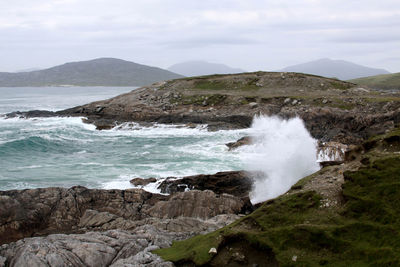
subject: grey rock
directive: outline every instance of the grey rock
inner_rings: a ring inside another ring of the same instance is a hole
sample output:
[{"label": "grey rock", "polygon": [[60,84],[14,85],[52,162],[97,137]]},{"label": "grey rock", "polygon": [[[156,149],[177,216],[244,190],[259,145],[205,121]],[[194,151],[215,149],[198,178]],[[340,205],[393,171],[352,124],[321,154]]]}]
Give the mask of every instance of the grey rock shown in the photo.
[{"label": "grey rock", "polygon": [[134,185],[135,186],[144,186],[149,184],[150,183],[158,182],[156,178],[145,178],[147,179],[141,178],[135,178],[131,180],[130,179],[130,183]]},{"label": "grey rock", "polygon": [[[210,190],[218,194],[227,193],[242,198],[248,197],[250,190],[251,192],[253,181],[253,173],[242,171],[229,171],[225,172],[220,172],[208,175],[199,175],[187,176],[180,179],[173,178],[167,179],[160,184],[158,188],[164,193],[173,194],[177,192],[183,192],[187,189],[194,190]],[[238,142],[245,141],[240,139]]]},{"label": "grey rock", "polygon": [[[147,192],[140,189],[120,190],[111,190],[89,189],[77,186],[69,189],[61,188],[53,188],[22,190],[0,191],[0,244],[14,241],[34,234],[47,233],[61,233],[70,231],[82,223],[82,226],[99,226],[110,222],[116,218],[116,216],[126,220],[138,220],[142,219],[143,214],[140,210],[151,208],[156,201],[169,199],[168,197]],[[96,215],[95,219],[89,218],[95,214],[89,213],[81,220],[86,210],[96,210],[99,212],[109,212]],[[94,220],[98,220],[97,224]]]},{"label": "grey rock", "polygon": [[213,192],[208,190],[202,191],[194,190],[192,191],[184,192],[175,194],[167,201],[160,201],[147,211],[151,217],[166,218],[191,217],[205,219],[213,217],[219,214],[239,214],[245,204],[240,198],[227,194],[217,195]]},{"label": "grey rock", "polygon": [[228,146],[229,150],[230,151],[244,145],[249,145],[253,143],[253,138],[250,136],[245,136],[239,139],[235,142],[227,143],[226,146]]},{"label": "grey rock", "polygon": [[[139,234],[132,233],[119,230],[113,230],[105,232],[90,232],[79,235],[75,234],[71,235],[56,234],[45,237],[27,238],[22,241],[24,242],[11,243],[0,250],[0,254],[7,257],[11,266],[94,266],[108,266],[121,259],[132,258],[131,264],[149,263],[155,260],[161,261],[155,256],[149,252],[156,247],[150,246],[148,250],[149,242],[143,242],[144,238]],[[158,231],[159,238],[172,239],[174,235],[163,235]],[[132,257],[140,253],[140,256]]]},{"label": "grey rock", "polygon": [[252,108],[253,109],[258,107],[258,103],[254,102],[250,102],[252,103],[249,103],[250,108]]},{"label": "grey rock", "polygon": [[165,262],[158,256],[150,252],[153,250],[170,246],[173,240],[182,240],[201,233],[207,233],[234,221],[239,217],[236,215],[219,215],[219,216],[206,220],[192,218],[164,219],[158,219],[154,218],[146,219],[138,223],[143,225],[136,227],[133,231],[116,230],[112,230],[101,232],[87,232],[83,234],[54,234],[43,237],[37,237],[21,239],[17,242],[6,244],[0,247],[0,264],[8,259],[9,267],[20,266],[111,266],[117,267],[122,266],[174,266],[169,262]]}]

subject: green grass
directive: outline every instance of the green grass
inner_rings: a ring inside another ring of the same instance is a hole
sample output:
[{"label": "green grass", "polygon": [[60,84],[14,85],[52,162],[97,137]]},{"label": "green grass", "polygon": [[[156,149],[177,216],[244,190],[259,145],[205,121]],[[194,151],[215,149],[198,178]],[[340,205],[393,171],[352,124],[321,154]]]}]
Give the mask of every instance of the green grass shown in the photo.
[{"label": "green grass", "polygon": [[346,90],[354,86],[353,84],[340,81],[331,81],[330,84],[330,86],[336,89],[345,90]]},{"label": "green grass", "polygon": [[256,90],[260,88],[256,85],[256,80],[251,80],[244,82],[230,82],[219,80],[213,80],[199,79],[201,80],[196,80],[194,83],[194,89],[201,90],[243,90],[247,91],[252,90]]},{"label": "green grass", "polygon": [[[321,196],[312,191],[283,195],[267,202],[251,214],[218,231],[206,235],[202,235],[183,241],[173,243],[172,247],[155,251],[166,260],[170,260],[176,263],[193,262],[197,265],[209,264],[212,259],[208,252],[211,247],[217,247],[228,242],[234,237],[248,241],[254,250],[268,249],[273,251],[276,259],[282,266],[400,266],[400,206],[398,202],[400,198],[400,155],[392,154],[387,157],[374,160],[368,165],[354,172],[344,172],[343,196],[345,203],[341,208],[326,208],[321,205]],[[298,189],[314,176],[308,176],[294,186]],[[399,130],[392,132],[389,136],[399,136]],[[297,262],[292,261],[293,255],[297,255]]]},{"label": "green grass", "polygon": [[400,97],[366,97],[361,99],[365,100],[366,102],[373,103],[379,103],[392,102],[390,101],[396,102],[400,101]]},{"label": "green grass", "polygon": [[215,94],[211,94],[213,95],[185,95],[178,99],[171,99],[171,103],[177,103],[185,105],[194,105],[211,106],[216,105],[221,103],[226,99],[226,95]]},{"label": "green grass", "polygon": [[350,80],[350,82],[352,82],[360,85],[364,85],[375,88],[382,89],[400,89],[400,73],[395,73],[393,74],[389,74],[379,75],[362,78]]},{"label": "green grass", "polygon": [[187,240],[183,242],[176,242],[174,241],[171,247],[167,249],[163,249],[154,251],[153,252],[157,254],[163,258],[169,261],[178,262],[182,262],[186,260],[186,259],[190,259],[198,265],[206,264],[210,259],[208,252],[212,247],[218,247],[223,238],[218,236],[220,236],[220,231],[217,231],[206,235],[199,235]]}]

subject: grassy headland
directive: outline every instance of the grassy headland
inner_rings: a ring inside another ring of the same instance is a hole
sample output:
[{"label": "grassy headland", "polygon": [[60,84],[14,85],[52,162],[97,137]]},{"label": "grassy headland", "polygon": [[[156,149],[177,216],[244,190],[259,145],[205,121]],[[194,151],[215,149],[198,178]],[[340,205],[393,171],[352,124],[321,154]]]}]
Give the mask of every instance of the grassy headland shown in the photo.
[{"label": "grassy headland", "polygon": [[[400,129],[388,134],[373,138],[359,147],[353,161],[346,163],[350,165],[356,162],[362,167],[346,171],[342,175],[344,180],[340,188],[339,198],[341,199],[337,205],[327,205],[326,194],[316,186],[309,186],[330,176],[332,167],[326,167],[318,172],[300,181],[286,194],[265,203],[251,214],[222,229],[207,235],[202,235],[180,242],[174,242],[170,248],[159,250],[155,252],[166,260],[174,261],[178,266],[189,263],[197,265],[225,266],[250,266],[254,263],[263,266],[400,266],[400,207],[397,203],[400,198]],[[211,247],[217,248],[218,254],[214,255],[208,253]]]},{"label": "grassy headland", "polygon": [[379,75],[362,78],[361,78],[350,80],[350,82],[357,84],[366,86],[378,89],[395,89],[400,90],[400,73],[395,73],[393,74],[389,74]]}]

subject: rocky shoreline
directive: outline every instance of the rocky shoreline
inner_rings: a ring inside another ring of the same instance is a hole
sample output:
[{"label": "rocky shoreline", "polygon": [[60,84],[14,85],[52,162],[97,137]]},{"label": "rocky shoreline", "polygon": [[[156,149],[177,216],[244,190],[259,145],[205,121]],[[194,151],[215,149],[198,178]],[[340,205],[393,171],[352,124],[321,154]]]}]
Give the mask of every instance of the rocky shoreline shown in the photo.
[{"label": "rocky shoreline", "polygon": [[192,125],[199,124],[207,124],[209,130],[248,128],[254,116],[262,114],[271,116],[275,115],[285,118],[300,117],[313,137],[323,142],[332,141],[348,144],[359,144],[365,139],[391,129],[400,122],[400,93],[377,91],[358,87],[354,84],[333,79],[310,75],[295,73],[276,73],[258,72],[229,75],[221,75],[187,78],[158,83],[109,99],[56,112],[42,111],[16,112],[7,114],[8,117],[18,116],[23,117],[76,116],[85,117],[85,122],[95,124],[98,130],[110,129],[122,123],[132,121],[146,125],[153,123],[167,123]]},{"label": "rocky shoreline", "polygon": [[[174,240],[182,240],[200,234],[211,232],[231,223],[255,210],[248,199],[254,175],[242,171],[185,177],[181,180],[167,179],[160,186],[160,191],[171,195],[153,194],[140,189],[118,190],[88,189],[80,186],[69,188],[52,188],[0,191],[0,266],[173,266],[172,262],[166,262],[150,251],[169,247]],[[336,154],[339,160],[329,163],[319,172],[293,187],[285,196],[319,193],[321,207],[330,208],[340,207],[347,201],[343,197],[344,172],[357,170],[367,163],[360,155],[362,151],[369,151],[364,142],[373,136],[389,132],[400,125],[400,94],[372,91],[346,82],[310,75],[291,73],[268,73],[259,72],[231,75],[220,75],[180,79],[151,85],[113,98],[57,112],[42,111],[16,112],[6,115],[24,117],[78,116],[86,118],[85,122],[95,124],[98,130],[110,129],[124,122],[135,122],[147,125],[153,123],[175,123],[191,125],[208,124],[209,130],[248,128],[254,116],[262,114],[279,116],[283,118],[300,117],[313,137],[320,141],[320,151],[331,157]],[[237,231],[267,231],[260,226],[239,222],[232,227]],[[223,250],[227,244],[237,242],[228,235],[224,242],[215,237]],[[231,144],[230,149],[251,143],[251,137]],[[273,267],[278,263],[269,253]],[[223,261],[216,255],[214,265]],[[194,264],[197,260],[188,257],[190,264]],[[135,183],[144,183],[139,179]],[[386,150],[378,151],[384,154]]]},{"label": "rocky shoreline", "polygon": [[[34,263],[38,266],[117,266],[126,266],[126,264],[145,264],[149,266],[172,266],[149,252],[152,250],[169,246],[173,240],[186,239],[197,234],[210,232],[231,223],[241,215],[250,213],[253,209],[248,197],[251,187],[251,178],[243,172],[227,172],[204,176],[198,179],[194,176],[172,181],[165,181],[162,185],[163,191],[169,191],[170,195],[153,194],[140,189],[112,190],[88,189],[80,186],[67,189],[63,188],[49,188],[22,190],[0,191],[0,245],[0,266],[26,266]],[[177,181],[197,189],[184,192],[178,189]],[[227,177],[231,178],[228,182]]]}]

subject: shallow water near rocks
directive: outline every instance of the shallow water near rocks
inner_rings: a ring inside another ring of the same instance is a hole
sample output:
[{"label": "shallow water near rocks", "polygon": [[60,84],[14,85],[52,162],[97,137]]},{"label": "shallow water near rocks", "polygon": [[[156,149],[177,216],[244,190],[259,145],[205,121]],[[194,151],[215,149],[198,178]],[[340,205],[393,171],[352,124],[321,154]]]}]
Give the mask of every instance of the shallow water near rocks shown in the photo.
[{"label": "shallow water near rocks", "polygon": [[[81,118],[60,118],[10,119],[0,118],[0,190],[31,188],[57,186],[67,187],[80,185],[92,188],[120,189],[131,188],[129,180],[136,177],[155,177],[182,176],[222,171],[244,169],[237,152],[228,152],[225,143],[233,141],[244,135],[244,131],[224,131],[210,132],[203,126],[189,128],[178,125],[156,125],[152,127],[141,127],[134,123],[128,123],[106,131],[97,131],[94,126],[83,123]],[[1,113],[19,110],[42,109],[57,110],[109,97],[131,90],[133,88],[117,88],[115,92],[110,88],[79,88],[0,88]],[[72,90],[73,98],[68,98],[69,90]]]}]

